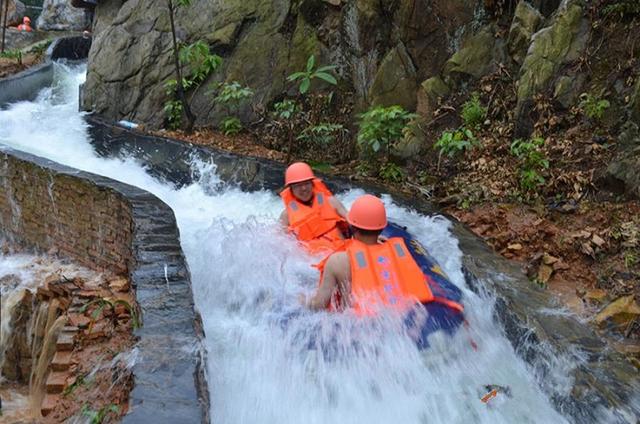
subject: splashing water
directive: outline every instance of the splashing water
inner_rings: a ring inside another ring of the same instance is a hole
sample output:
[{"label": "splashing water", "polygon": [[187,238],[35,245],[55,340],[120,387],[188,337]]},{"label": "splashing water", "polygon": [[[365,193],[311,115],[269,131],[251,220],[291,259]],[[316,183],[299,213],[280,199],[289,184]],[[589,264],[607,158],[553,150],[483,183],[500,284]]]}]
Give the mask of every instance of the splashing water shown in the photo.
[{"label": "splashing water", "polygon": [[[213,423],[324,423],[329,420],[342,423],[463,423],[472,422],[503,423],[565,422],[540,389],[533,372],[520,360],[492,317],[493,301],[488,295],[477,295],[465,286],[457,241],[450,235],[448,221],[440,217],[426,217],[395,205],[390,197],[384,198],[390,219],[406,227],[429,249],[453,282],[463,290],[470,330],[461,329],[453,338],[434,333],[428,350],[420,353],[392,313],[382,314],[372,322],[357,320],[352,315],[302,312],[297,303],[298,293],[312,293],[319,275],[310,265],[316,261],[299,250],[292,238],[284,234],[276,222],[283,205],[274,193],[263,191],[247,193],[220,183],[212,165],[198,164],[201,182],[178,189],[150,177],[134,159],[110,160],[96,157],[87,139],[86,125],[77,111],[77,85],[84,80],[84,69],[57,65],[54,88],[43,90],[37,101],[17,103],[0,113],[0,143],[80,169],[103,175],[149,190],[173,208],[180,229],[182,245],[190,267],[196,306],[202,315],[206,338],[208,379]],[[511,397],[486,404],[480,401],[488,384],[510,387]],[[347,208],[362,191],[353,190],[338,196]],[[564,363],[558,368],[558,380],[566,379],[567,369]],[[478,350],[470,348],[469,336],[477,342]]]}]

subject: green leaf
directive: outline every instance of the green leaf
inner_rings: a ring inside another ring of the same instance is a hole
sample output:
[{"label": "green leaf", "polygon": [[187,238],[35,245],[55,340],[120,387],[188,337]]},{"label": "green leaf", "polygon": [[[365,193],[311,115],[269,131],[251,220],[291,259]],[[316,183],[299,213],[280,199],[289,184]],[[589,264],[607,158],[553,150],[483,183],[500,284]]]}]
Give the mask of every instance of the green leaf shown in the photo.
[{"label": "green leaf", "polygon": [[291,82],[296,80],[307,76],[308,74],[305,72],[295,72],[287,77],[287,80]]},{"label": "green leaf", "polygon": [[300,85],[299,90],[301,94],[305,94],[308,90],[310,87],[310,82],[311,82],[309,78],[305,78]]},{"label": "green leaf", "polygon": [[331,75],[327,73],[323,72],[316,72],[314,75],[314,76],[323,80],[331,84],[335,85],[337,84],[337,80]]},{"label": "green leaf", "polygon": [[311,55],[308,59],[306,67],[308,73],[312,72],[313,69],[315,64],[315,56],[313,55]]},{"label": "green leaf", "polygon": [[334,70],[338,67],[334,65],[326,65],[328,66],[323,66],[317,69],[316,72],[316,73],[321,72],[325,72]]}]

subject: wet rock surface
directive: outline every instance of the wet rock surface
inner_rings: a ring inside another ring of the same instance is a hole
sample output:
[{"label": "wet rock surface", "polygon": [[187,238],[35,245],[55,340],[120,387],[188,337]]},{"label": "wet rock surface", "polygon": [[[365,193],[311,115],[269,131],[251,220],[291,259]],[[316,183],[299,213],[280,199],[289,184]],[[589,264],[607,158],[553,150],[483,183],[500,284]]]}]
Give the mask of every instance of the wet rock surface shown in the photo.
[{"label": "wet rock surface", "polygon": [[45,0],[42,6],[42,11],[37,20],[37,29],[47,31],[51,30],[64,31],[81,31],[89,28],[90,24],[83,9],[79,9],[72,6],[70,1],[62,0]]},{"label": "wet rock surface", "polygon": [[[624,356],[607,348],[604,340],[590,327],[571,315],[548,313],[558,307],[550,294],[532,284],[516,265],[494,254],[484,242],[459,223],[453,223],[452,230],[464,255],[463,268],[469,285],[477,291],[491,290],[497,297],[495,312],[514,348],[535,370],[555,405],[564,414],[577,422],[634,422],[640,411],[636,396],[640,389],[640,376],[637,369],[627,362]],[[146,136],[112,126],[89,116],[95,151],[108,158],[131,154],[143,160],[150,168],[153,174],[179,185],[193,181],[193,176],[187,170],[193,156],[215,162],[222,181],[239,184],[245,190],[263,188],[275,190],[281,187],[282,165],[265,160],[241,157],[191,146],[171,140]],[[579,366],[570,373],[574,379],[573,390],[569,393],[558,391],[552,380],[547,380],[553,363],[562,354],[579,360]],[[397,202],[428,214],[439,213],[431,204],[394,195]],[[347,181],[328,179],[328,184],[336,192],[351,186]],[[381,192],[374,187],[366,187],[370,192]]]}]

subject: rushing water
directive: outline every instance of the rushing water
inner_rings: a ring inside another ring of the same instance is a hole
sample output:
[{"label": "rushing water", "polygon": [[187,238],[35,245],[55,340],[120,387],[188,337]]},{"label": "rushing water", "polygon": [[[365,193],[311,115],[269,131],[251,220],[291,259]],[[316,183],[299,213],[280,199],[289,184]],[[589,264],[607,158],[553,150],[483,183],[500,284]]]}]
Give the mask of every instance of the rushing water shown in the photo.
[{"label": "rushing water", "polygon": [[[212,421],[219,423],[447,423],[545,423],[566,421],[553,408],[534,374],[516,354],[492,318],[492,298],[468,290],[461,271],[461,253],[444,217],[426,217],[394,205],[391,198],[385,198],[391,220],[406,226],[428,248],[454,283],[462,288],[470,329],[462,329],[452,338],[437,334],[432,337],[432,347],[424,353],[417,350],[393,313],[383,313],[373,322],[363,322],[348,314],[311,313],[299,311],[297,295],[313,291],[318,275],[310,265],[317,260],[302,253],[291,238],[283,234],[276,221],[283,205],[275,193],[264,191],[248,193],[218,183],[214,166],[194,163],[204,176],[199,183],[178,189],[152,178],[136,160],[109,160],[97,157],[87,140],[86,126],[77,110],[77,88],[84,78],[84,70],[57,65],[55,86],[43,90],[36,101],[17,103],[0,113],[0,143],[80,169],[103,175],[149,190],[171,206],[175,212],[192,277],[195,302],[203,318],[205,328]],[[566,393],[572,384],[566,373],[573,364],[560,361],[550,376],[559,392]],[[489,383],[509,387],[511,396],[502,395],[486,404],[479,401]],[[362,191],[353,190],[339,196],[347,208]],[[477,350],[472,349],[469,338],[476,340]]]}]

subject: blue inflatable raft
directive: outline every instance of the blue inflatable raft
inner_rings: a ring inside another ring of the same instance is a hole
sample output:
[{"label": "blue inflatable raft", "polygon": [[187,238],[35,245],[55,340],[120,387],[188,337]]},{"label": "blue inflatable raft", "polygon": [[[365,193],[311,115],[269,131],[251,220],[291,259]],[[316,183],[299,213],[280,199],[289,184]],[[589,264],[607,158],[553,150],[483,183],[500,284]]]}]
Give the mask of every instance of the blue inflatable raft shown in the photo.
[{"label": "blue inflatable raft", "polygon": [[[430,256],[420,243],[409,234],[405,228],[393,223],[389,223],[382,233],[385,238],[398,237],[403,238],[411,254],[424,273],[428,284],[434,296],[438,300],[420,305],[425,309],[413,308],[404,319],[404,324],[420,350],[429,348],[428,336],[440,330],[452,336],[464,321],[464,314],[457,309],[447,305],[448,301],[461,305],[462,291],[450,282],[435,260]],[[302,310],[293,311],[289,310],[277,318],[279,325],[285,330],[290,327],[291,320],[295,320],[301,317]],[[330,338],[322,343],[321,349],[326,356],[334,357],[341,348]],[[306,333],[299,336],[304,339],[311,333],[311,338],[306,339],[307,348],[312,349],[319,347],[319,340],[312,335],[316,332],[309,328]],[[341,329],[336,328],[336,333]]]},{"label": "blue inflatable raft", "polygon": [[[450,282],[435,260],[431,257],[423,246],[407,232],[405,228],[390,222],[383,231],[382,235],[388,238],[395,237],[403,238],[411,254],[427,278],[427,281],[434,297],[461,304],[462,293],[460,289]],[[437,331],[443,331],[450,335],[454,334],[459,327],[464,321],[463,313],[440,302],[434,301],[422,305],[427,311],[427,321],[420,325],[416,342],[419,348],[423,349],[428,347],[428,336]],[[416,327],[415,312],[411,312],[405,319],[405,324],[411,328]]]}]

